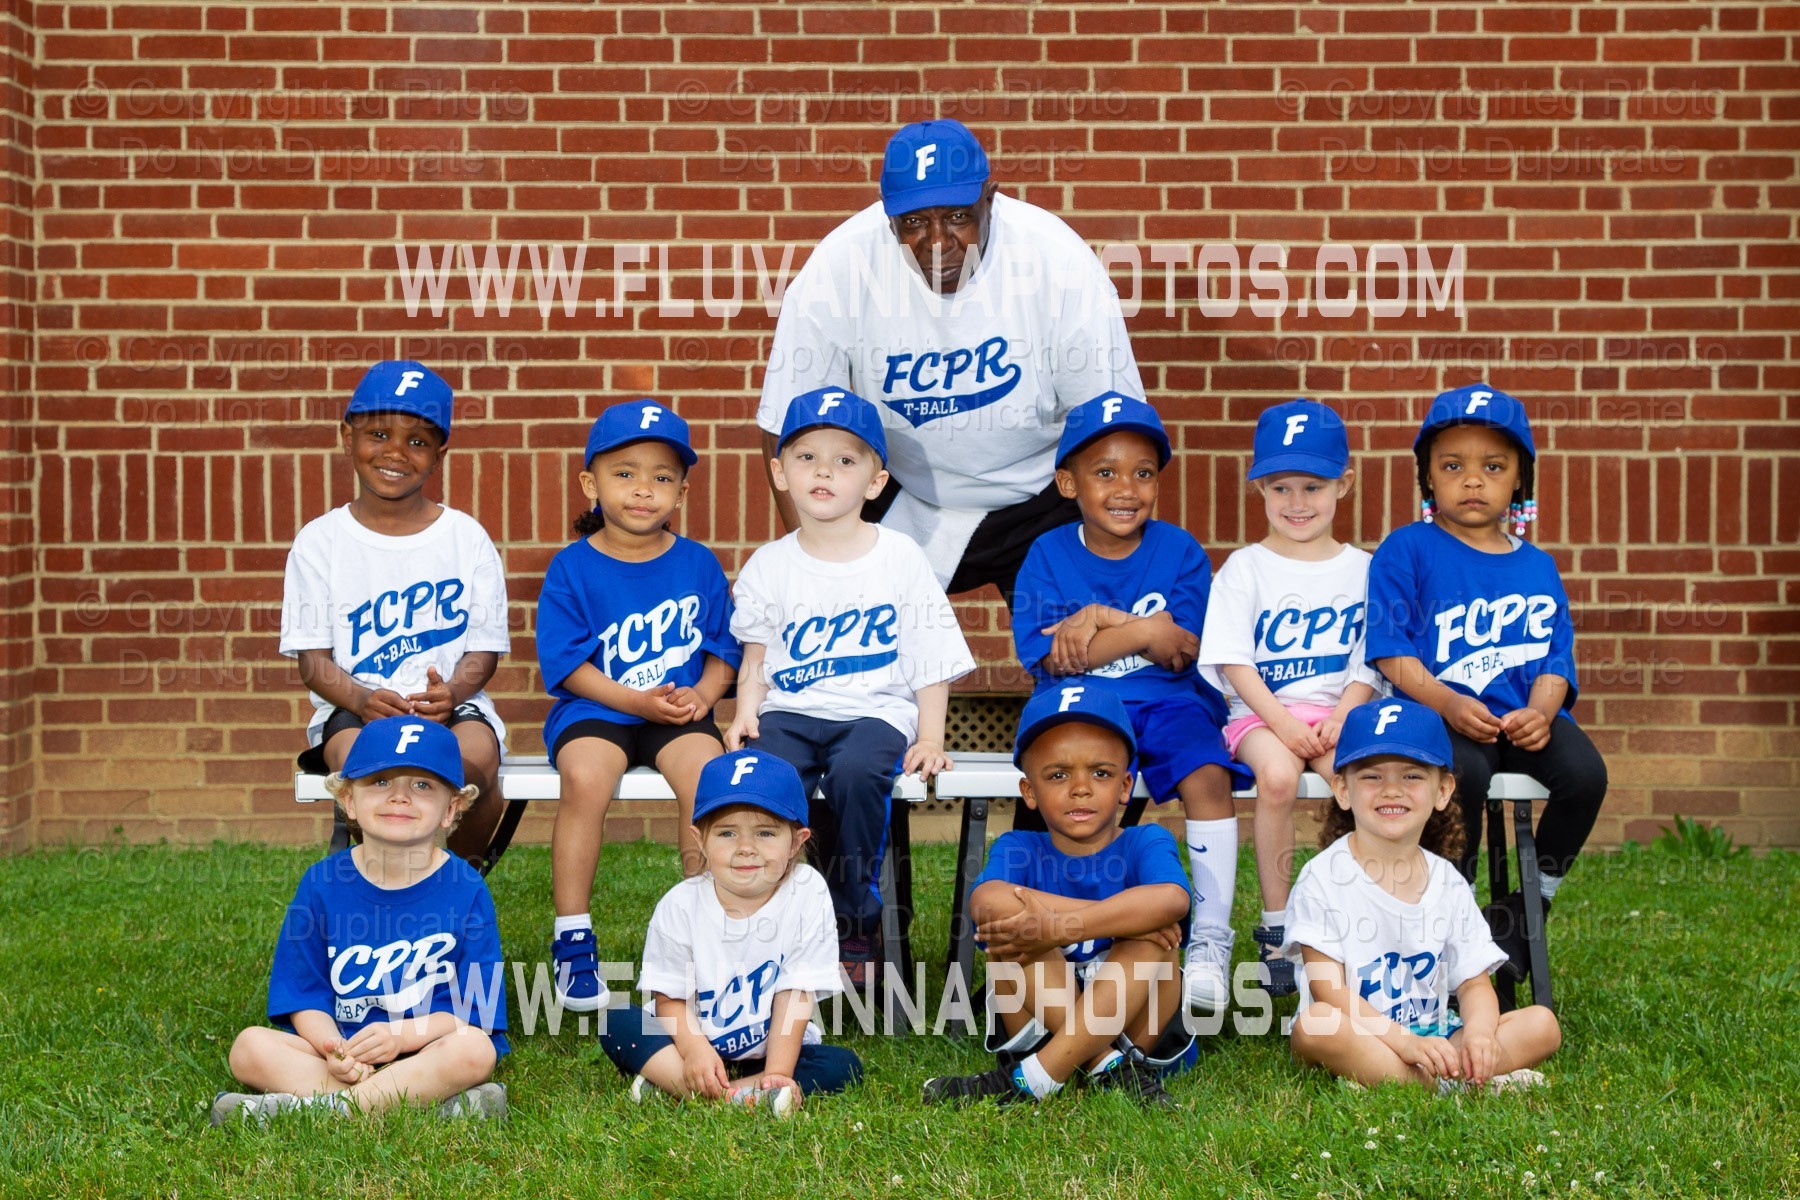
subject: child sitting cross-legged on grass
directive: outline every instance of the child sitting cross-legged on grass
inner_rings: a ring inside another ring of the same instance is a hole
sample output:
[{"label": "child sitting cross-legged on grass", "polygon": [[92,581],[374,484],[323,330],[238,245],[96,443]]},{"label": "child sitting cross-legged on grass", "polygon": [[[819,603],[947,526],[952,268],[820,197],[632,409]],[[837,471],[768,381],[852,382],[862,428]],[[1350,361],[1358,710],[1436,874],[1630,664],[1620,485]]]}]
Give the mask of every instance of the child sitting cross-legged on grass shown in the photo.
[{"label": "child sitting cross-legged on grass", "polygon": [[1118,817],[1130,794],[1135,746],[1131,718],[1113,690],[1078,676],[1034,695],[1025,706],[1014,747],[1023,803],[1041,813],[1048,832],[1012,831],[998,838],[970,895],[970,911],[991,963],[988,1048],[997,1054],[997,1068],[973,1076],[933,1078],[923,1086],[927,1103],[959,1103],[991,1098],[1005,1105],[1048,1097],[1078,1075],[1089,1087],[1119,1090],[1146,1105],[1170,1105],[1160,1077],[1191,1067],[1197,1052],[1183,1021],[1180,962],[1190,907],[1190,891],[1174,836],[1156,824],[1119,829]]},{"label": "child sitting cross-legged on grass", "polygon": [[284,919],[271,968],[267,1012],[277,1027],[248,1027],[236,1039],[228,1055],[232,1076],[257,1093],[220,1093],[212,1106],[211,1121],[262,1120],[279,1112],[308,1107],[334,1113],[374,1112],[399,1103],[439,1104],[440,1115],[500,1117],[507,1111],[504,1086],[488,1082],[498,1057],[508,1052],[502,956],[492,898],[478,872],[439,844],[474,800],[475,787],[465,786],[460,740],[445,724],[421,717],[390,716],[361,727],[340,771],[326,781],[362,843],[318,861],[304,874]]},{"label": "child sitting cross-legged on grass", "polygon": [[[1339,734],[1333,782],[1335,798],[1320,836],[1327,848],[1302,869],[1291,896],[1283,953],[1300,965],[1302,1003],[1293,1027],[1292,1048],[1298,1058],[1361,1084],[1409,1079],[1446,1090],[1485,1084],[1494,1090],[1540,1084],[1544,1078],[1533,1069],[1557,1049],[1562,1038],[1555,1015],[1545,1006],[1533,1006],[1502,1014],[1488,974],[1508,959],[1493,939],[1470,887],[1450,862],[1460,854],[1464,833],[1460,816],[1448,808],[1455,790],[1450,739],[1438,714],[1410,700],[1374,700],[1350,711]],[[1453,992],[1460,1011],[1448,1007]]]},{"label": "child sitting cross-legged on grass", "polygon": [[835,915],[822,874],[800,861],[808,806],[798,772],[772,752],[736,751],[709,760],[698,773],[693,833],[704,857],[705,871],[674,886],[659,900],[646,933],[641,989],[653,998],[653,1013],[630,1004],[607,1012],[600,1036],[603,1051],[631,1079],[630,1098],[641,1102],[658,1090],[682,1099],[726,1100],[785,1118],[809,1095],[841,1091],[861,1078],[861,1062],[851,1050],[821,1044],[821,1029],[811,1018],[816,996],[842,992]]}]

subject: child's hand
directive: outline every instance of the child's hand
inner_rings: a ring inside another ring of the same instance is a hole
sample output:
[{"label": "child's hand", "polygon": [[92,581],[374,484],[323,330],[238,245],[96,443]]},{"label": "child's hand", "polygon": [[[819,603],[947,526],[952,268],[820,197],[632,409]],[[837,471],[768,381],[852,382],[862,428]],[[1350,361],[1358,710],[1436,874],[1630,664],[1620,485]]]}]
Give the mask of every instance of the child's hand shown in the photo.
[{"label": "child's hand", "polygon": [[951,769],[954,765],[939,742],[920,739],[907,750],[902,763],[902,774],[918,774],[922,784],[940,772]]},{"label": "child's hand", "polygon": [[671,683],[665,683],[654,688],[638,691],[637,715],[653,723],[668,725],[681,725],[691,720],[688,706],[678,703],[675,698],[675,686]]},{"label": "child's hand", "polygon": [[1473,697],[1458,694],[1442,715],[1451,728],[1474,741],[1489,744],[1494,743],[1503,729],[1502,722],[1492,714],[1482,702]]},{"label": "child's hand", "polygon": [[1175,623],[1171,615],[1165,610],[1145,619],[1151,626],[1150,638],[1142,653],[1143,657],[1171,672],[1182,672],[1192,666],[1199,650],[1199,641],[1196,635]]},{"label": "child's hand", "polygon": [[1551,736],[1551,723],[1538,709],[1525,707],[1510,712],[1500,719],[1500,725],[1513,745],[1523,751],[1536,752],[1547,746]]},{"label": "child's hand", "polygon": [[344,1044],[344,1052],[365,1065],[390,1062],[402,1052],[402,1044],[397,1024],[379,1021],[363,1027]]},{"label": "child's hand", "polygon": [[722,1059],[710,1044],[702,1044],[683,1056],[682,1082],[694,1094],[716,1099],[725,1096],[730,1088],[730,1080]]},{"label": "child's hand", "polygon": [[1344,719],[1335,712],[1313,728],[1323,748],[1322,753],[1335,750]]},{"label": "child's hand", "polygon": [[1088,647],[1101,627],[1099,619],[1100,606],[1091,603],[1063,620],[1044,628],[1041,632],[1052,636],[1052,647],[1047,657],[1051,673],[1060,675],[1081,674],[1088,670]]},{"label": "child's hand", "polygon": [[1475,1031],[1465,1026],[1461,1040],[1466,1077],[1471,1084],[1478,1085],[1484,1083],[1495,1074],[1500,1060],[1500,1048],[1496,1038],[1490,1033]]},{"label": "child's hand", "polygon": [[405,716],[414,715],[411,701],[388,688],[370,690],[363,699],[361,710],[356,714],[368,723],[387,716]]},{"label": "child's hand", "polygon": [[747,740],[755,740],[761,735],[757,716],[753,711],[739,711],[730,726],[724,731],[723,737],[727,750],[734,751],[743,749]]},{"label": "child's hand", "polygon": [[351,1086],[361,1082],[373,1073],[373,1067],[358,1060],[345,1051],[346,1043],[341,1039],[331,1039],[326,1042],[324,1048],[328,1073],[337,1081]]},{"label": "child's hand", "polygon": [[1424,1037],[1409,1033],[1396,1051],[1403,1061],[1421,1068],[1432,1076],[1440,1078],[1459,1078],[1463,1075],[1462,1057],[1455,1045],[1442,1037]]},{"label": "child's hand", "polygon": [[1276,727],[1271,727],[1286,748],[1304,762],[1309,762],[1325,753],[1328,747],[1314,727],[1310,726],[1296,718],[1289,716]]},{"label": "child's hand", "polygon": [[669,698],[672,703],[689,711],[689,715],[683,723],[697,721],[705,717],[711,708],[694,687],[680,687],[674,689]]},{"label": "child's hand", "polygon": [[406,698],[410,705],[412,714],[441,723],[447,722],[457,705],[449,687],[443,680],[435,667],[428,667],[427,687],[425,691],[412,694]]},{"label": "child's hand", "polygon": [[1027,961],[1054,947],[1062,946],[1065,940],[1060,933],[1061,918],[1047,909],[1033,892],[1015,885],[1013,892],[1024,906],[1022,912],[979,925],[976,937],[986,945],[989,959],[995,961]]}]

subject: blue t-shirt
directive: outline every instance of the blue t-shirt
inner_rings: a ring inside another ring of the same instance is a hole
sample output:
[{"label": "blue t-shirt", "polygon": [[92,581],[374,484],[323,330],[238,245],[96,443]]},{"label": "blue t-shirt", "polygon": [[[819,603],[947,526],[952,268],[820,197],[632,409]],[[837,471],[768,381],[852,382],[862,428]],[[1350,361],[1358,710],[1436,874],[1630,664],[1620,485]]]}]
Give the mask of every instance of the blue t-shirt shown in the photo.
[{"label": "blue t-shirt", "polygon": [[[985,882],[998,881],[1038,891],[1088,901],[1102,901],[1134,887],[1171,883],[1189,891],[1188,880],[1174,836],[1159,825],[1141,825],[1122,829],[1111,843],[1093,855],[1069,856],[1056,849],[1048,833],[1009,831],[995,840],[983,871],[971,886],[971,892]],[[1062,948],[1070,962],[1083,963],[1107,953],[1113,939],[1102,937]],[[1181,918],[1185,937],[1188,917]]]},{"label": "blue t-shirt", "polygon": [[583,538],[565,547],[552,559],[538,603],[536,641],[541,674],[555,702],[545,723],[544,745],[554,748],[559,735],[574,722],[589,718],[621,724],[642,724],[642,717],[621,713],[560,686],[584,661],[620,684],[640,691],[667,683],[689,688],[700,682],[708,654],[737,667],[743,651],[729,631],[732,612],[728,583],[715,555],[699,543],[677,536],[671,548],[648,562],[627,562],[604,554]]},{"label": "blue t-shirt", "polygon": [[[1145,617],[1167,609],[1175,624],[1199,637],[1204,624],[1212,577],[1209,558],[1196,540],[1179,527],[1154,519],[1146,523],[1140,545],[1124,559],[1112,560],[1090,552],[1082,542],[1080,521],[1054,529],[1035,539],[1017,576],[1011,616],[1018,658],[1036,680],[1039,691],[1060,681],[1041,665],[1054,639],[1040,631],[1093,602]],[[1109,681],[1124,702],[1133,703],[1198,693],[1214,713],[1215,723],[1223,724],[1226,708],[1222,695],[1192,667],[1174,673],[1135,654],[1089,669],[1088,678]]]},{"label": "blue t-shirt", "polygon": [[447,1011],[490,1034],[497,1054],[508,1053],[504,966],[492,899],[484,881],[464,860],[452,855],[425,879],[401,889],[382,889],[364,878],[347,849],[312,865],[303,876],[283,921],[271,968],[267,1012],[271,1020],[287,1029],[292,1013],[312,1010],[332,1015],[345,1039],[371,1023]]},{"label": "blue t-shirt", "polygon": [[1524,541],[1504,555],[1479,551],[1433,524],[1415,522],[1393,530],[1375,551],[1369,571],[1366,656],[1369,661],[1398,656],[1416,657],[1444,684],[1481,700],[1496,717],[1527,706],[1533,682],[1543,674],[1559,675],[1570,682],[1561,715],[1569,716],[1577,698],[1572,625],[1567,597],[1552,557],[1541,549]]}]

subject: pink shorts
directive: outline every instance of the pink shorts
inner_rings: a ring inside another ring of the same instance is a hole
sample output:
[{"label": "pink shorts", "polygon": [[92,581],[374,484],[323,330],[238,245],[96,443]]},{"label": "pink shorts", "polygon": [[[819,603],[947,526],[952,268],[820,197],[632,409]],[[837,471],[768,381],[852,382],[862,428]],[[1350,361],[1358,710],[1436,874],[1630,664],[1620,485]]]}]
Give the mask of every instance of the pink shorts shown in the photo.
[{"label": "pink shorts", "polygon": [[[1260,717],[1252,713],[1244,717],[1228,722],[1222,732],[1229,752],[1236,757],[1239,744],[1248,733],[1257,728],[1267,728],[1267,723]],[[1334,708],[1306,703],[1294,703],[1282,705],[1290,714],[1309,725],[1315,725],[1331,716]]]}]

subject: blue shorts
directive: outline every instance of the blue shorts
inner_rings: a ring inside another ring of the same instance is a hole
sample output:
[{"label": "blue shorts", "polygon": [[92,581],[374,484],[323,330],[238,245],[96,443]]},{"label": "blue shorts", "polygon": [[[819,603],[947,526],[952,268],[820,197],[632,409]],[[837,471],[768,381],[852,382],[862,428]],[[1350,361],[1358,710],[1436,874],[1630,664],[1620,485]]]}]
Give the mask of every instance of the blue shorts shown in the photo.
[{"label": "blue shorts", "polygon": [[1152,700],[1126,703],[1137,742],[1137,763],[1151,800],[1160,803],[1177,797],[1179,783],[1195,770],[1208,765],[1217,765],[1227,771],[1233,791],[1254,787],[1254,774],[1232,758],[1225,745],[1220,718],[1199,694],[1177,695]]}]

